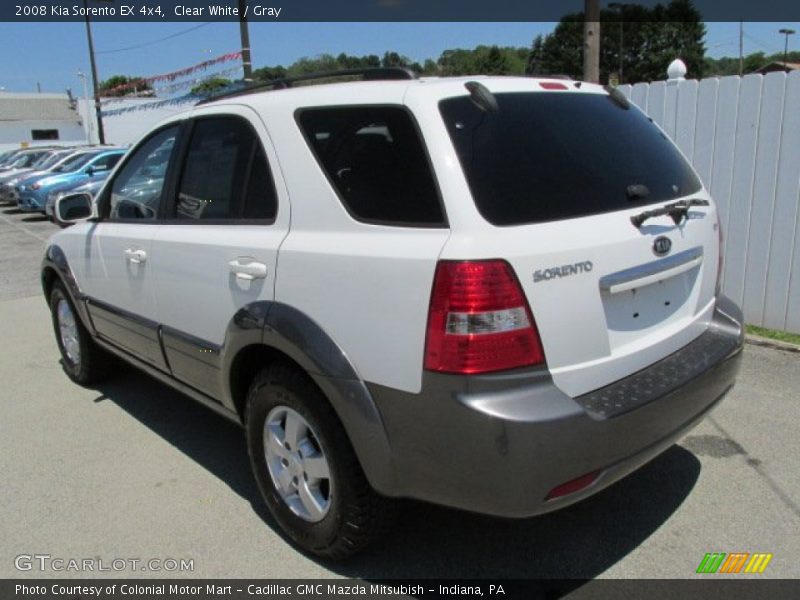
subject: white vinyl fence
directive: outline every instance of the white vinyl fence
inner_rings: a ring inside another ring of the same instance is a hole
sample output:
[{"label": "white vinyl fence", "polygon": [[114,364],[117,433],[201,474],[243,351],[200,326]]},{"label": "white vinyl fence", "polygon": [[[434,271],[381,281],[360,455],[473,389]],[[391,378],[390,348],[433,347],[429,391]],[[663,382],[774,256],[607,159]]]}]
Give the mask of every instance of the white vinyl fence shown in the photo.
[{"label": "white vinyl fence", "polygon": [[748,323],[800,333],[800,72],[776,72],[763,76],[759,74],[704,79],[643,83],[619,88],[669,134],[692,163],[719,206],[725,242],[723,292],[741,305]]}]

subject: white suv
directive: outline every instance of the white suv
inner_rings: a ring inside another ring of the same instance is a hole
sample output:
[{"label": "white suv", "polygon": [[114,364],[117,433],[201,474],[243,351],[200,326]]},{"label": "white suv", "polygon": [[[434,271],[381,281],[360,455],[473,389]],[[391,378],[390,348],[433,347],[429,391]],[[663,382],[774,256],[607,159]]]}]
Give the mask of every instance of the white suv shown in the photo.
[{"label": "white suv", "polygon": [[341,558],[362,549],[389,522],[395,498],[406,497],[503,517],[526,517],[561,508],[608,486],[663,451],[715,406],[735,382],[743,340],[741,312],[719,293],[720,234],[716,209],[695,173],[662,131],[617,91],[570,80],[491,77],[416,79],[397,69],[362,72],[366,80],[298,86],[289,80],[224,96],[162,122],[126,155],[97,196],[96,206],[84,195],[61,198],[56,207],[58,219],[78,223],[52,236],[41,273],[66,374],[77,383],[88,384],[106,374],[111,356],[124,359],[245,427],[254,476],[274,517],[299,546],[318,555]]}]

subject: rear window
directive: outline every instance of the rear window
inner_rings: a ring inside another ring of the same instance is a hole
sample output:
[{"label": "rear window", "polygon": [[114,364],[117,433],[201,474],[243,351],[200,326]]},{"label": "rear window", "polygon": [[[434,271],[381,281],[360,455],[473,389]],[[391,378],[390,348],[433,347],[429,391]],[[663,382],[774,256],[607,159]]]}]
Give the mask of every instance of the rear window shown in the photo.
[{"label": "rear window", "polygon": [[426,152],[415,125],[407,111],[399,107],[356,107],[305,109],[299,113],[298,122],[316,157],[349,213],[358,220],[370,223],[398,226],[444,226],[445,218]]},{"label": "rear window", "polygon": [[[666,136],[642,113],[633,107],[624,108],[606,94],[526,93],[501,93],[495,95],[499,109],[495,112],[483,112],[467,96],[442,100],[440,109],[478,209],[489,222],[496,225],[513,225],[566,219],[614,211],[672,199],[699,191],[701,184],[691,169]],[[646,192],[640,187],[630,194],[630,186],[645,186]]]}]

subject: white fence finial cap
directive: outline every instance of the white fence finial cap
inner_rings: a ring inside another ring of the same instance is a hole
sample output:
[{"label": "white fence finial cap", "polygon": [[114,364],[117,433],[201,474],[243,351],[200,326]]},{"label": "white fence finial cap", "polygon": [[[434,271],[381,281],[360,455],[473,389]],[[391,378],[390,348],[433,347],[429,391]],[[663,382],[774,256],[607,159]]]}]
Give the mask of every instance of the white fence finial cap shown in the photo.
[{"label": "white fence finial cap", "polygon": [[680,59],[676,59],[670,63],[667,70],[668,80],[679,80],[684,79],[687,72],[687,68],[684,62]]}]

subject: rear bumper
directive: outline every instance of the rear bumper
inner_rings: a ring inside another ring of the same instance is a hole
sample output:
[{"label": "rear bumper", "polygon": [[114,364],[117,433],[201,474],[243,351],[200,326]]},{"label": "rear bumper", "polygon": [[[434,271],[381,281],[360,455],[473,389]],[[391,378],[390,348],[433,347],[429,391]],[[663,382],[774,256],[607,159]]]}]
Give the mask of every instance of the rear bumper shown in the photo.
[{"label": "rear bumper", "polygon": [[[412,497],[476,512],[507,517],[527,517],[564,507],[603,489],[658,455],[698,423],[733,386],[740,364],[744,335],[740,310],[726,298],[719,298],[711,325],[704,334],[674,354],[614,384],[578,398],[570,398],[558,389],[546,372],[509,373],[467,378],[426,373],[421,394],[409,394],[373,385],[369,387],[382,416],[392,448],[394,490],[379,490],[390,495]],[[547,500],[548,493],[558,486],[595,471],[598,475],[591,485],[575,493]]]}]

